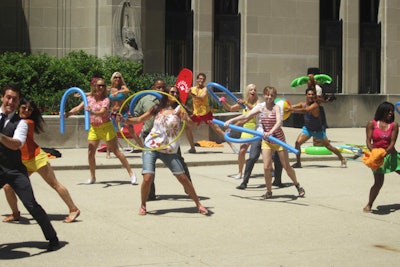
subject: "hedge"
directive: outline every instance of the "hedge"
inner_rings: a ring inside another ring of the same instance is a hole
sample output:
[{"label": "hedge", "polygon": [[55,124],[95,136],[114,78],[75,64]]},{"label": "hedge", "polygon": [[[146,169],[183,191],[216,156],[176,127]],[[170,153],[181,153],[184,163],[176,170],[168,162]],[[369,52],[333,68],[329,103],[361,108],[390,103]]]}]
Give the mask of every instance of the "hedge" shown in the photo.
[{"label": "hedge", "polygon": [[[43,114],[58,114],[61,97],[68,88],[73,87],[78,87],[85,91],[89,91],[89,86],[90,82],[93,77],[103,77],[109,85],[112,72],[118,71],[122,74],[126,82],[132,93],[146,89],[151,87],[155,78],[161,78],[165,80],[167,84],[174,84],[177,77],[164,74],[149,74],[143,73],[143,66],[140,62],[127,61],[115,56],[108,56],[101,58],[88,54],[83,51],[74,51],[62,58],[58,58],[46,55],[47,54],[28,55],[24,53],[8,52],[0,54],[0,88],[4,88],[8,84],[12,84],[20,87],[24,95],[34,100]],[[66,110],[78,104],[81,99],[72,97],[67,100]]]}]

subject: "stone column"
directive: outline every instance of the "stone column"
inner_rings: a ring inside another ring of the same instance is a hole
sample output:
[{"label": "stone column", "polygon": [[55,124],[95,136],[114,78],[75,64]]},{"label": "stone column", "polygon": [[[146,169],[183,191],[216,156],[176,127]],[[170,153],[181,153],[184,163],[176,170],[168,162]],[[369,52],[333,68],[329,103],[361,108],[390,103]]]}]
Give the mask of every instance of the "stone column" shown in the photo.
[{"label": "stone column", "polygon": [[343,0],[341,3],[340,12],[340,16],[343,21],[343,78],[343,82],[342,86],[344,94],[358,94],[359,82],[359,1],[349,0]]},{"label": "stone column", "polygon": [[194,12],[194,31],[193,35],[194,41],[193,48],[194,52],[193,59],[193,72],[194,78],[200,72],[204,72],[207,76],[207,82],[212,81],[213,77],[212,75],[213,59],[213,9],[214,9],[212,0],[192,0],[192,8]]}]

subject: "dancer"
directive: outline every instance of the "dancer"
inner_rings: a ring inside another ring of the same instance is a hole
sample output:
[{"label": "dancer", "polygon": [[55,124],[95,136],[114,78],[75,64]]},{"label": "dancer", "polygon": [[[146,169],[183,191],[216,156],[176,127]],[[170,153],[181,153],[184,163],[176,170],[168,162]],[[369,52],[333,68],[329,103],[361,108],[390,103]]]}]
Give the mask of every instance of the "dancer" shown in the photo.
[{"label": "dancer", "polygon": [[226,126],[239,120],[252,118],[258,115],[260,116],[260,120],[262,124],[264,132],[264,140],[262,142],[262,154],[264,165],[264,175],[267,191],[262,197],[262,199],[268,199],[272,197],[272,178],[271,174],[272,166],[272,156],[274,151],[277,151],[283,168],[284,168],[287,174],[293,182],[301,198],[305,195],[305,190],[302,188],[297,180],[295,170],[290,166],[288,152],[284,147],[266,140],[270,136],[277,138],[285,143],[285,136],[281,127],[282,125],[282,115],[279,106],[275,105],[274,101],[277,95],[277,91],[274,87],[266,86],[263,91],[263,96],[265,101],[264,105],[258,105],[249,112],[249,113],[238,116],[229,120],[225,124]]},{"label": "dancer", "polygon": [[[114,72],[111,77],[110,82],[111,80],[111,86],[109,90],[110,108],[111,118],[115,128],[118,132],[118,127],[115,121],[115,115],[119,112],[122,105],[124,101],[127,97],[130,91],[125,82],[124,78],[120,72]],[[129,134],[134,140],[138,146],[142,147],[143,145],[141,138],[136,134],[132,127],[128,127]],[[128,109],[126,106],[123,112],[123,116],[128,116]],[[107,146],[106,158],[110,158],[110,151]]]},{"label": "dancer", "polygon": [[379,105],[375,112],[374,119],[369,121],[366,127],[366,145],[370,151],[377,148],[383,148],[386,152],[382,166],[377,169],[372,171],[374,178],[374,183],[370,190],[368,203],[363,209],[364,212],[371,212],[372,206],[382,187],[384,182],[384,177],[386,173],[395,172],[400,175],[400,155],[396,150],[395,146],[398,135],[399,124],[393,120],[395,120],[394,108],[393,104],[385,101]]},{"label": "dancer", "polygon": [[[221,98],[220,101],[225,109],[229,111],[234,112],[242,110],[242,113],[245,114],[249,112],[254,106],[258,104],[258,97],[257,92],[256,85],[252,84],[249,84],[243,93],[243,99],[238,99],[237,103],[231,105],[226,102],[224,98]],[[252,143],[242,143],[239,150],[238,157],[238,173],[232,177],[236,179],[240,179],[242,178],[244,163],[245,165],[245,158],[247,151],[251,144]],[[254,130],[256,129],[256,119],[255,117],[247,121],[240,121],[236,124],[243,125],[244,128]],[[245,139],[251,138],[254,136],[248,133],[242,132],[240,138]],[[242,108],[243,103],[246,107],[246,110]]]},{"label": "dancer", "polygon": [[[105,79],[100,78],[92,79],[91,86],[91,91],[88,97],[88,105],[87,110],[90,111],[90,129],[88,135],[88,158],[90,173],[90,177],[86,182],[86,184],[94,184],[96,181],[95,170],[96,172],[96,161],[95,156],[97,148],[101,140],[105,140],[109,148],[117,157],[130,175],[132,184],[137,184],[137,179],[135,174],[132,170],[124,154],[119,150],[117,140],[116,132],[110,119],[110,115],[108,111],[110,103],[110,101],[107,95]],[[84,109],[84,102],[82,102],[64,115],[67,117],[74,115]]]},{"label": "dancer", "polygon": [[22,162],[20,149],[25,142],[28,129],[26,122],[19,117],[15,112],[19,104],[21,93],[20,89],[8,84],[1,92],[1,98],[2,104],[0,110],[0,189],[7,183],[15,191],[25,207],[37,222],[41,228],[46,239],[49,240],[47,251],[53,251],[59,249],[59,242],[57,234],[52,225],[46,212],[36,201],[26,168]]},{"label": "dancer", "polygon": [[[320,143],[335,154],[340,159],[342,168],[347,168],[347,161],[342,155],[339,150],[330,144],[322,125],[319,103],[316,100],[316,95],[315,90],[311,88],[306,88],[306,101],[293,105],[287,109],[289,111],[304,114],[304,125],[301,132],[298,137],[295,144],[295,148],[300,151],[301,145],[303,144],[313,136]],[[297,168],[301,168],[301,162],[300,157],[301,153],[296,154],[296,163],[291,166]]]},{"label": "dancer", "polygon": [[[209,103],[208,96],[208,92],[206,86],[205,87],[206,75],[203,73],[199,73],[197,76],[196,85],[190,89],[190,94],[193,100],[193,114],[190,119],[195,123],[193,126],[186,126],[186,133],[187,139],[190,145],[189,153],[196,153],[195,145],[192,130],[194,126],[198,126],[202,121],[206,124],[217,134],[222,138],[224,138],[224,132],[217,125],[212,122],[213,116]],[[235,153],[238,153],[237,149],[231,142],[227,142],[231,148]]]},{"label": "dancer", "polygon": [[[189,121],[190,119],[185,110],[181,109],[175,99],[170,96],[163,94],[159,105],[150,109],[140,116],[126,119],[125,123],[131,124],[143,122],[154,117],[154,122],[152,127],[144,142],[145,148],[156,149],[166,145],[165,148],[158,150],[144,150],[142,154],[143,164],[143,182],[141,186],[141,206],[139,210],[139,215],[146,215],[147,211],[146,204],[155,172],[155,164],[157,159],[162,160],[175,176],[182,185],[185,191],[195,202],[199,212],[204,215],[208,214],[208,210],[202,206],[191,182],[187,176],[177,153],[179,148],[179,140],[173,142],[177,137],[182,125],[183,120]],[[178,89],[174,86],[166,88],[166,92],[174,96],[178,96]]]},{"label": "dancer", "polygon": [[[49,163],[48,156],[34,140],[34,132],[39,133],[44,132],[43,125],[44,127],[44,121],[39,110],[32,99],[22,98],[19,110],[19,116],[27,122],[28,128],[26,141],[21,150],[23,163],[26,167],[28,172],[28,176],[37,171],[42,177],[60,196],[69,208],[69,215],[64,220],[64,222],[69,223],[75,221],[80,214],[80,211],[73,201],[68,191],[56,178],[54,171]],[[20,217],[20,213],[18,209],[16,194],[12,188],[7,184],[3,187],[8,202],[12,210],[12,214],[6,217],[3,222],[19,221]]]},{"label": "dancer", "polygon": [[[160,103],[158,98],[153,95],[148,94],[139,99],[139,100],[135,106],[134,111],[134,117],[138,117],[142,115],[146,112],[152,109]],[[154,116],[145,121],[143,125],[141,134],[143,139],[146,139],[152,128],[154,123]],[[164,92],[166,88],[165,81],[161,79],[156,79],[153,83],[152,89],[157,91]],[[182,156],[180,146],[177,153],[178,158],[184,169],[187,177],[191,181],[190,173],[186,163]],[[154,179],[153,180],[150,192],[148,196],[148,200],[156,200],[157,198],[155,186]],[[177,90],[178,94],[179,96],[179,90]]]}]

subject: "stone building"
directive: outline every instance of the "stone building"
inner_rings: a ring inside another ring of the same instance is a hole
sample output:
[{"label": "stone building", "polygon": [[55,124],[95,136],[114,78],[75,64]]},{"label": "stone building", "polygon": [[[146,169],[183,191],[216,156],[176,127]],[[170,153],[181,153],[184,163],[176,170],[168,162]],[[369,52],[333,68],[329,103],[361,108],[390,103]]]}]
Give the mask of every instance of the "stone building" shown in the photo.
[{"label": "stone building", "polygon": [[293,79],[318,69],[320,73],[326,73],[333,77],[333,83],[324,87],[325,92],[336,94],[337,100],[325,106],[330,127],[363,127],[381,101],[387,100],[395,103],[400,100],[398,96],[400,80],[400,1],[374,0],[179,0],[1,0],[0,5],[0,51],[25,51],[29,53],[45,52],[50,55],[61,57],[74,50],[82,50],[100,57],[107,55],[119,55],[129,60],[142,60],[146,72],[176,74],[184,67],[192,69],[194,74],[201,72],[207,73],[208,81],[218,82],[238,94],[248,83],[255,83],[260,93],[265,85],[274,85],[280,94],[294,103],[303,100],[305,87],[291,88],[290,83]]}]

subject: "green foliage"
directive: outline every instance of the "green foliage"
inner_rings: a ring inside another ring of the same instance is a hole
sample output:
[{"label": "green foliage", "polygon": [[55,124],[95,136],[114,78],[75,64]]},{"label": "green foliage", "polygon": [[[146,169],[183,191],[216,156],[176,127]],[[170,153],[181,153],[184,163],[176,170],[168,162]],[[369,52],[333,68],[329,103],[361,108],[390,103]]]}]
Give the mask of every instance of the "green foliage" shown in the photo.
[{"label": "green foliage", "polygon": [[[176,77],[162,74],[149,74],[143,73],[142,63],[138,62],[128,61],[116,56],[109,56],[102,58],[90,55],[83,51],[74,51],[62,58],[51,57],[45,54],[27,55],[24,53],[15,53],[7,52],[0,55],[0,89],[9,83],[20,87],[24,95],[33,99],[41,110],[43,114],[58,114],[60,102],[63,95],[66,90],[71,87],[78,87],[85,91],[89,91],[90,83],[93,77],[103,77],[109,85],[111,76],[116,71],[120,72],[132,93],[151,88],[153,81],[157,78],[161,78],[165,80],[167,84],[171,84],[175,83]],[[72,96],[67,99],[66,110],[78,104],[81,100]]]}]

